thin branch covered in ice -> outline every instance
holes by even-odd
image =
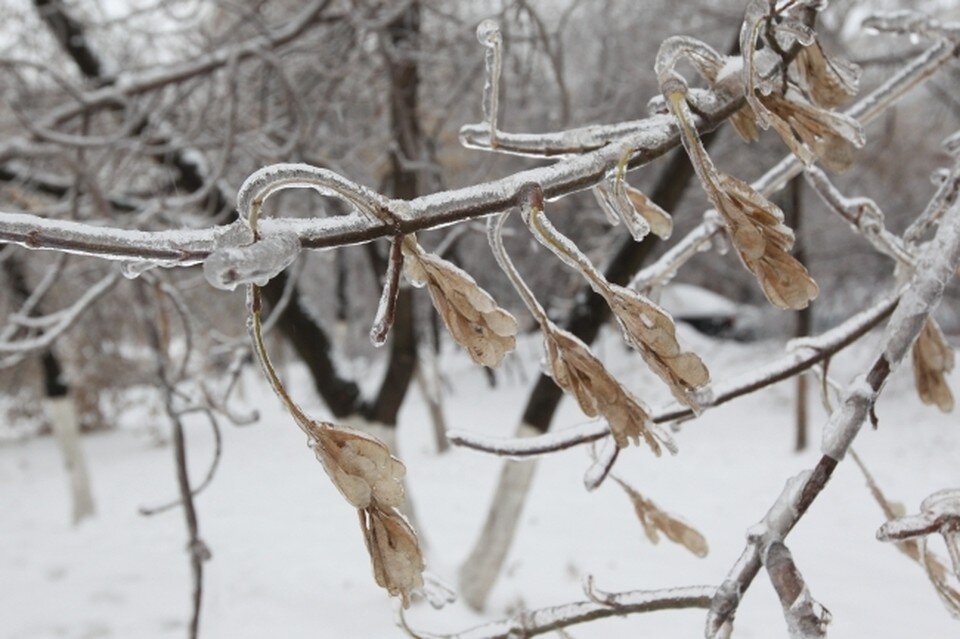
[[[935,237],[924,246],[917,262],[917,268],[887,326],[881,350],[866,374],[859,377],[847,386],[842,404],[831,416],[823,431],[822,458],[798,488],[785,492],[771,510],[785,515],[775,518],[776,524],[767,526],[767,533],[780,540],[784,539],[824,488],[866,420],[873,417],[873,405],[892,371],[897,367],[942,299],[944,288],[960,266],[960,202],[955,202],[945,214]],[[748,543],[747,547],[722,584],[708,614],[706,633],[708,638],[726,636],[732,626],[733,618],[743,594],[749,587],[762,564],[757,543]]]
[[[524,639],[542,635],[578,624],[605,618],[665,610],[707,608],[715,589],[709,586],[694,586],[656,590],[643,590],[613,593],[604,592],[593,587],[592,579],[587,582],[585,589],[590,600],[571,603],[525,611],[503,620],[489,623],[458,633],[445,635],[420,632],[407,629],[410,635],[422,639]]]
[[[25,356],[48,347],[60,336],[78,321],[80,317],[102,297],[113,288],[120,278],[118,271],[113,271],[86,290],[71,306],[55,314],[56,320],[48,325],[40,335],[16,340],[0,342],[0,354],[7,355],[0,360],[0,368],[5,368],[20,362]]]
[[[817,337],[794,342],[788,353],[767,364],[713,386],[708,393],[700,397],[700,410],[708,410],[794,376],[828,359],[858,340],[890,315],[899,300],[899,296],[890,296]],[[592,422],[573,427],[532,437],[505,438],[458,430],[448,431],[448,440],[455,445],[504,456],[518,458],[537,456],[597,441],[610,434],[608,426],[601,422]],[[673,405],[654,411],[651,419],[656,423],[665,423],[695,417],[693,409]]]

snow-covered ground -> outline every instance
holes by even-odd
[[[812,400],[812,450],[793,454],[791,382],[709,412],[677,433],[680,455],[658,459],[642,448],[622,454],[615,471],[668,511],[681,515],[707,536],[711,553],[703,560],[664,540],[656,547],[646,539],[623,492],[611,482],[588,494],[581,481],[589,459],[582,449],[541,459],[520,532],[486,614],[478,616],[459,603],[438,612],[420,602],[407,615],[412,628],[435,632],[460,630],[520,609],[580,600],[583,576],[593,573],[600,588],[611,590],[719,583],[742,549],[745,529],[761,517],[789,476],[816,463],[822,408]],[[67,485],[55,441],[49,438],[0,447],[0,638],[184,637],[189,605],[189,576],[182,516],[178,509],[150,518],[137,515],[137,507],[165,501],[175,494],[172,451],[154,444],[144,419],[118,431],[84,438],[98,513],[75,529],[70,524]],[[207,568],[201,636],[233,639],[263,637],[398,637],[394,604],[374,583],[355,514],[332,486],[288,417],[252,372],[247,378],[248,400],[264,417],[257,426],[225,428],[222,466],[212,486],[197,500],[202,532],[214,555]],[[853,462],[845,462],[788,542],[816,598],[832,611],[831,638],[956,637],[960,629],[941,605],[920,567],[873,536],[883,519]],[[435,455],[425,405],[415,390],[403,410],[399,446],[426,541],[429,569],[451,584],[480,527],[501,460],[463,449]],[[956,415],[945,416],[915,399],[908,371],[900,371],[879,404],[880,430],[863,430],[856,447],[888,496],[915,512],[922,498],[940,488],[960,486],[960,426]],[[444,359],[456,392],[445,399],[450,426],[505,435],[514,429],[528,385],[505,373],[497,390],[488,388],[483,375],[458,354]],[[674,611],[604,621],[569,629],[574,637],[702,637],[703,611]],[[787,636],[779,605],[763,574],[748,593],[737,618],[736,635],[745,639]],[[758,365],[777,354],[776,344],[741,345],[708,341],[684,330],[685,341],[703,355],[717,379]],[[607,333],[598,352],[641,398],[665,397],[660,384]],[[206,425],[188,421],[189,453],[195,478],[203,475],[213,446]],[[871,355],[869,343],[832,363],[831,370],[844,382]],[[524,341],[519,350],[528,379],[536,372],[537,344]],[[566,401],[556,423],[562,428],[582,421],[573,403]],[[298,394],[310,396],[304,371],[287,371]],[[316,401],[305,403],[321,415]]]

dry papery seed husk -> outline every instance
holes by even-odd
[[[641,354],[647,364],[669,387],[677,400],[693,408],[698,408],[693,391],[709,382],[709,374],[702,362],[694,353],[682,350],[676,336],[676,328],[669,314],[635,291],[608,282],[603,275],[571,240],[556,230],[539,208],[524,210],[524,220],[538,241],[548,248],[568,265],[582,273],[595,291],[604,298],[618,321],[628,342]]]
[[[770,123],[797,158],[807,165],[811,165],[819,160],[826,168],[834,172],[843,172],[852,164],[855,151],[864,145],[863,129],[856,120],[843,114],[826,110],[808,101],[796,91],[790,89],[786,96],[775,93],[759,96],[759,101],[767,111],[766,115]]]
[[[641,355],[650,368],[666,383],[677,400],[691,407],[698,406],[693,393],[710,381],[709,371],[698,356],[691,351],[683,351],[677,339],[675,323],[667,312],[635,291],[616,285],[608,284],[607,300],[629,342]]]
[[[394,509],[385,509],[376,506],[358,510],[361,526],[368,551],[370,555],[376,582],[393,596],[399,596],[404,608],[409,607],[411,594],[423,588],[423,572],[425,565],[416,534],[402,515]]]
[[[803,265],[789,254],[794,242],[793,232],[784,224],[782,211],[745,182],[718,171],[700,140],[692,124],[693,116],[681,92],[667,95],[670,108],[680,125],[681,139],[708,197],[725,221],[731,241],[742,261],[758,280],[767,299],[780,309],[803,309],[818,295],[818,287]]]
[[[669,239],[673,230],[673,221],[670,215],[640,190],[625,184],[624,188],[626,194],[636,211],[645,219],[653,234],[662,239]]]
[[[816,298],[819,292],[818,286],[805,267],[789,253],[794,243],[793,231],[784,224],[782,211],[743,181],[725,174],[718,174],[717,184],[711,199],[728,224],[732,242],[743,262],[756,277],[769,301],[779,308],[797,310],[807,307],[810,301]]]
[[[404,502],[403,478],[406,471],[403,463],[391,455],[386,445],[378,439],[360,431],[323,422],[309,422],[310,443],[317,457],[335,485],[352,506],[362,509],[378,505],[385,508],[401,507]]]
[[[859,66],[842,58],[827,56],[818,41],[801,49],[794,61],[801,81],[814,103],[825,108],[835,108],[846,104],[857,94],[862,70]]]
[[[660,509],[656,504],[639,493],[636,489],[617,477],[612,478],[621,486],[631,500],[638,518],[648,539],[654,544],[659,543],[659,533],[663,533],[668,539],[684,547],[698,557],[704,557],[709,553],[708,543],[701,533],[677,517]]]
[[[912,349],[912,361],[916,388],[921,401],[926,404],[935,405],[943,412],[948,413],[952,411],[954,406],[954,398],[945,378],[945,374],[953,370],[955,362],[954,353],[937,323],[931,319],[926,322]]]
[[[498,306],[492,297],[478,285],[469,274],[440,257],[425,252],[415,242],[404,244],[405,272],[410,281],[418,286],[426,285],[434,305],[451,335],[468,353],[475,363],[490,367],[498,366],[506,354],[514,350],[516,342],[517,322],[511,314]]]
[[[650,421],[650,409],[626,389],[613,377],[580,339],[550,322],[542,326],[550,375],[560,387],[575,398],[584,414],[590,417],[602,416],[608,423],[617,447],[626,447],[631,441],[638,445],[641,437],[656,455],[661,455],[661,444],[672,452],[676,453],[676,447],[671,437]]]

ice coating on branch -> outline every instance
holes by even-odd
[[[499,85],[502,66],[502,37],[499,24],[495,20],[485,19],[478,25],[476,33],[478,40],[485,48],[485,71],[482,103],[484,122],[489,128],[490,146],[496,147],[497,123],[499,107]]]
[[[244,284],[252,284],[263,286],[285,269],[297,258],[301,249],[300,241],[297,235],[290,233],[276,233],[263,237],[252,244],[244,246],[226,247],[215,250],[204,262],[203,268],[205,279],[216,288],[231,291]]]
[[[747,530],[747,541],[761,549],[776,541],[781,541],[790,529],[797,516],[797,509],[804,487],[812,475],[812,471],[806,470],[788,479],[781,493],[762,520]]]
[[[828,422],[824,427],[822,436],[821,453],[837,461],[842,461],[850,445],[869,415],[876,398],[876,392],[867,382],[866,377],[861,375],[848,387],[840,407],[834,410]]]
[[[593,192],[608,220],[613,225],[617,225],[621,220],[635,241],[641,242],[651,230],[650,225],[633,203],[632,199],[627,195],[622,178],[615,172],[613,172],[594,188]]]

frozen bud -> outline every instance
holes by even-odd
[[[245,246],[229,246],[216,249],[203,263],[204,276],[212,286],[225,290],[234,290],[241,284],[255,284],[261,287],[285,269],[298,257],[301,247],[298,235],[291,233],[273,233]]]
[[[423,579],[424,561],[416,533],[405,519],[394,509],[383,510],[379,506],[360,510],[360,518],[366,544],[371,559],[376,582],[393,596],[399,596],[404,608],[409,607],[411,594],[422,589],[424,585]]]
[[[507,311],[497,306],[493,298],[477,284],[471,276],[461,269],[435,255],[426,253],[416,244],[404,244],[406,275],[417,286],[426,285],[434,305],[451,335],[468,353],[476,364],[492,367],[498,366],[504,357],[515,348],[517,325],[515,318]]]
[[[590,417],[601,416],[608,422],[611,432],[618,447],[626,447],[631,442],[639,444],[641,436],[657,456],[661,454],[661,443],[673,452],[676,448],[669,436],[654,425],[650,419],[648,408],[621,385],[606,369],[581,340],[551,323],[546,323],[543,328],[549,373],[558,386],[575,398],[584,414]]]
[[[608,302],[628,341],[640,354],[648,365],[669,387],[677,400],[696,409],[695,391],[709,383],[709,371],[699,357],[692,352],[683,350],[677,339],[674,321],[667,312],[635,291],[611,283],[607,296]]]
[[[818,42],[813,42],[810,46],[806,46],[799,52],[795,62],[801,80],[815,104],[825,108],[834,108],[847,103],[858,93],[861,74],[861,67],[841,58],[832,58],[827,56]]]
[[[954,354],[937,323],[931,319],[925,324],[912,349],[912,359],[915,384],[920,400],[926,404],[935,405],[943,412],[948,413],[952,411],[954,406],[954,398],[945,378],[954,367]]]
[[[649,540],[654,544],[659,543],[659,533],[663,534],[671,541],[681,545],[698,557],[705,557],[709,551],[707,541],[701,533],[679,518],[661,509],[651,500],[647,499],[631,486],[618,478],[614,477],[615,481],[621,486],[631,500],[636,514]]]
[[[360,509],[378,505],[385,508],[400,507],[404,501],[403,478],[406,472],[403,463],[393,457],[385,444],[376,438],[358,431],[320,422],[310,422],[308,426],[315,453],[333,482],[351,505]]]

